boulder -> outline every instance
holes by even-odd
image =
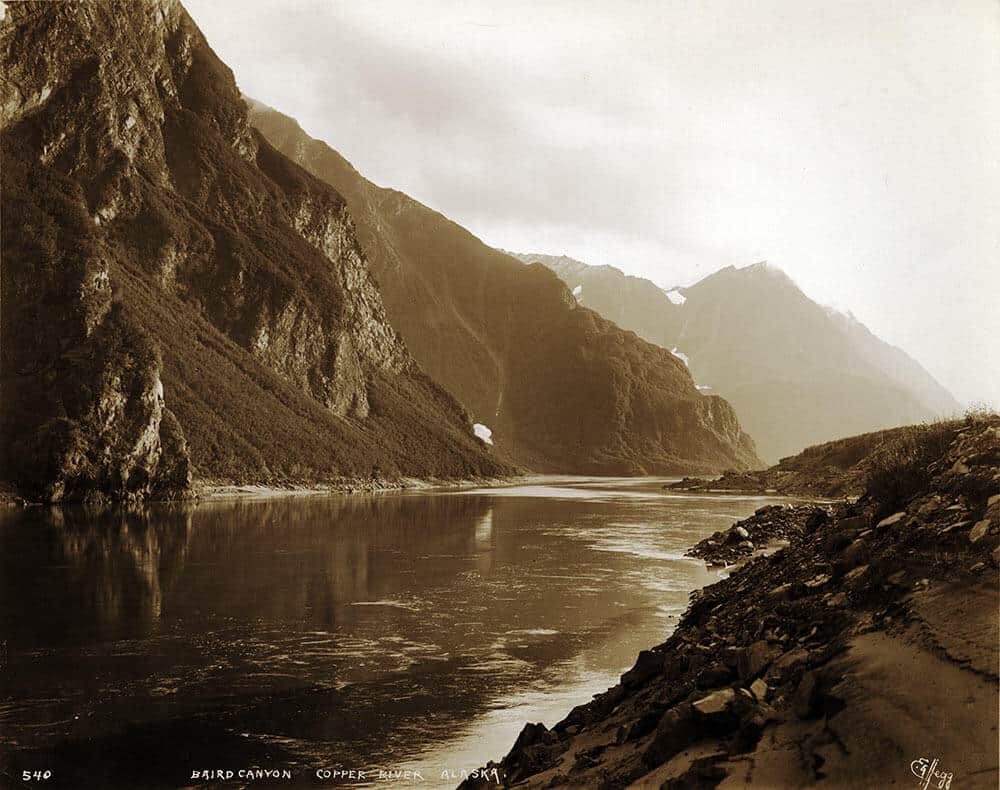
[[[878,529],[889,527],[897,524],[901,521],[906,518],[907,515],[905,511],[899,511],[883,519],[876,525]]]
[[[779,652],[763,640],[759,640],[753,643],[740,654],[737,661],[737,670],[740,678],[746,680],[754,678],[762,673]]]
[[[983,519],[975,524],[970,531],[968,536],[971,543],[976,543],[987,534],[989,527],[989,520]]]
[[[518,752],[528,747],[543,744],[551,743],[557,740],[556,734],[549,730],[544,723],[529,723],[524,725],[511,751]]]
[[[721,663],[714,663],[702,670],[697,677],[697,686],[704,689],[711,688],[716,688],[731,681],[733,677],[733,673],[730,668]]]
[[[844,580],[845,584],[849,589],[853,590],[862,589],[865,583],[865,579],[870,567],[869,565],[860,565],[845,575]]]
[[[771,665],[766,674],[766,678],[771,678],[782,679],[791,674],[798,669],[808,664],[811,658],[810,652],[802,648],[794,648],[783,655],[773,663]]]
[[[903,570],[899,570],[888,576],[886,580],[889,584],[896,586],[905,586],[906,572]]]
[[[726,713],[730,706],[736,698],[736,692],[731,688],[726,688],[714,692],[693,702],[692,707],[698,714],[708,717],[717,716]]]
[[[861,516],[855,516],[840,520],[836,525],[836,531],[839,533],[849,533],[853,536],[862,531],[867,527],[867,522],[865,518]]]
[[[817,680],[815,672],[809,671],[804,674],[792,698],[792,705],[793,709],[798,716],[802,718],[809,717],[813,712],[819,697]]]
[[[682,703],[668,710],[659,721],[654,735],[642,758],[643,763],[648,766],[655,766],[663,763],[691,744],[700,735],[700,728],[696,720],[692,706],[688,703]]]
[[[818,589],[826,585],[830,581],[831,577],[827,574],[819,574],[805,582],[805,586],[810,589]]]
[[[750,690],[758,701],[766,701],[766,697],[769,690],[768,684],[763,679],[758,678],[750,685]]]
[[[635,665],[621,676],[622,685],[629,688],[633,688],[643,685],[664,670],[665,662],[663,654],[644,649],[639,654]]]
[[[871,548],[865,540],[859,537],[843,550],[837,561],[837,566],[845,570],[848,569],[868,560],[871,555]]]
[[[768,597],[774,600],[787,600],[793,597],[793,585],[790,583],[786,583],[771,589],[768,593]]]

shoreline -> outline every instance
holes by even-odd
[[[274,483],[239,483],[205,479],[195,479],[187,496],[175,498],[153,498],[141,500],[143,504],[187,502],[193,504],[223,501],[247,501],[307,497],[344,496],[412,491],[426,491],[461,490],[483,487],[496,488],[514,485],[541,477],[532,475],[518,475],[507,477],[459,478],[427,478],[403,477],[396,479],[368,478],[346,478],[324,482],[278,484]],[[38,502],[25,499],[11,486],[0,482],[0,507],[61,507],[85,504],[79,501],[63,502]],[[109,501],[106,505],[112,507],[130,505],[122,501]]]
[[[710,562],[736,560],[723,579],[695,591],[680,622],[665,642],[642,652],[618,684],[573,710],[550,729],[541,723],[526,724],[507,756],[486,768],[499,770],[506,786],[528,787],[868,787],[907,784],[935,760],[942,780],[953,778],[957,787],[996,788],[999,672],[1000,424],[969,423],[928,464],[927,480],[901,502],[893,492],[870,487],[861,500],[822,508],[765,509],[701,541],[688,552]],[[787,537],[789,545],[761,557],[756,550]],[[466,781],[461,787],[487,787],[484,782]]]

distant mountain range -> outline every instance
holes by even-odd
[[[389,320],[399,330],[412,354],[429,374],[454,394],[492,437],[496,450],[514,462],[537,471],[618,474],[665,473],[724,467],[743,468],[761,463],[729,404],[720,397],[699,393],[685,365],[667,350],[636,337],[589,309],[580,306],[565,285],[544,265],[528,266],[486,245],[462,227],[402,193],[372,184],[327,143],[310,138],[292,118],[252,102],[251,122],[273,146],[342,193],[355,220],[362,249],[381,288]]]
[[[765,459],[774,461],[818,442],[954,413],[960,405],[919,363],[900,349],[882,341],[851,316],[826,308],[809,299],[783,271],[767,263],[725,268],[690,286],[664,290],[647,279],[630,276],[611,266],[591,266],[571,258],[530,253],[510,253],[524,262],[541,262],[557,273],[582,303],[646,339],[672,351],[686,361],[698,386],[729,399]]]

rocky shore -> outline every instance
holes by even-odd
[[[665,485],[666,489],[687,491],[774,494],[822,498],[840,498],[861,496],[872,467],[882,453],[889,451],[898,443],[905,440],[915,431],[933,428],[958,427],[958,420],[948,423],[938,423],[934,426],[909,426],[873,432],[840,439],[809,447],[796,455],[783,458],[776,464],[766,469],[749,471],[729,471],[716,478],[686,477],[677,482]]]
[[[731,548],[780,535],[791,543],[774,554],[752,558],[726,579],[697,592],[677,629],[665,643],[643,652],[618,685],[576,709],[550,730],[541,724],[526,725],[510,752],[497,766],[508,787],[855,787],[915,786],[997,787],[998,624],[1000,539],[1000,420],[993,418],[923,428],[873,466],[862,499],[824,508],[764,509],[734,527],[736,538],[713,536],[691,552],[711,560],[729,560]]]
[[[703,559],[709,566],[724,566],[736,563],[751,556],[757,551],[777,541],[788,541],[830,517],[830,509],[812,505],[773,505],[760,508],[750,517],[704,539],[687,552],[687,556]]]

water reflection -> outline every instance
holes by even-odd
[[[172,584],[183,568],[192,529],[193,506],[161,507],[154,518],[149,509],[32,508],[22,514],[10,510],[0,516],[0,628],[11,646],[85,640],[95,642],[147,633],[161,616],[165,586]]]
[[[544,486],[467,493],[217,502],[126,510],[38,509],[0,511],[0,627],[7,642],[7,668],[0,676],[0,770],[17,771],[22,764],[58,766],[65,787],[181,786],[191,766],[240,766],[254,763],[314,767],[432,766],[473,767],[501,754],[525,718],[552,717],[612,682],[640,649],[661,640],[686,602],[688,590],[706,581],[704,567],[681,556],[695,540],[760,505],[758,500],[663,497],[654,481],[560,482],[547,497]]]

